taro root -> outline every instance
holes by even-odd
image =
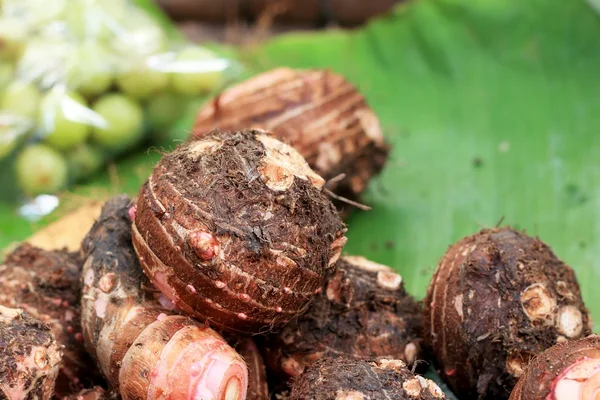
[[[294,381],[288,400],[432,400],[447,399],[442,391],[433,381],[414,374],[406,368],[406,364],[400,360],[386,359],[382,358],[375,361],[357,360],[350,358],[339,357],[322,359],[312,364]]]
[[[412,365],[421,355],[423,331],[423,315],[421,307],[404,289],[401,276],[394,272],[391,268],[368,260],[362,257],[353,256],[340,259],[337,264],[337,271],[324,287],[323,291],[314,299],[306,313],[283,327],[281,331],[265,337],[265,350],[270,369],[285,380],[300,375],[306,367],[318,359],[345,356],[360,359],[372,359],[378,357],[390,357],[400,359]]]
[[[243,340],[234,346],[235,350],[240,354],[246,363],[248,368],[248,390],[246,400],[269,400],[269,389],[267,380],[266,369],[262,356],[254,340],[249,338],[244,340]]]
[[[340,196],[355,198],[364,191],[371,178],[380,172],[387,158],[388,148],[384,140],[378,118],[368,106],[363,96],[341,76],[327,70],[296,70],[285,68],[278,68],[257,76],[227,90],[210,102],[199,112],[193,131],[194,138],[203,137],[213,129],[230,130],[244,129],[249,127],[269,130],[293,146],[307,161],[312,168],[327,181],[345,173],[344,179],[331,181],[327,187]]]
[[[60,371],[56,383],[55,393],[58,397],[76,392],[99,381],[100,377],[89,367],[91,360],[83,345],[80,317],[80,282],[81,262],[77,254],[64,251],[46,251],[27,244],[22,244],[6,258],[4,265],[0,265],[0,304],[14,308],[21,308],[34,318],[42,321],[50,327],[59,344],[63,346],[63,354]]]
[[[153,300],[153,295],[141,289],[150,286],[137,261],[131,242],[131,220],[129,216],[130,200],[125,196],[120,196],[107,201],[99,218],[83,241],[82,250],[85,261],[82,273],[83,283],[82,318],[83,335],[86,347],[113,388],[118,391],[123,399],[198,399],[245,400],[248,382],[247,368],[243,360],[215,331],[184,316],[172,315]]]
[[[20,309],[16,309],[0,306],[0,399],[15,400],[47,400],[52,397],[62,355],[58,344],[50,328],[39,320],[33,318],[27,313]]]
[[[583,339],[560,343],[548,349],[533,359],[528,365],[511,394],[510,400],[600,400],[600,336],[594,335]]]
[[[98,386],[90,389],[86,389],[81,391],[80,392],[63,398],[63,400],[118,400],[119,398],[118,394],[114,392],[110,392],[103,388]]]
[[[332,271],[346,241],[345,228],[333,205],[322,190],[324,180],[312,171],[296,151],[262,131],[251,130],[232,133],[214,133],[202,140],[184,144],[163,158],[141,190],[134,210],[133,245],[146,274],[157,288],[179,309],[212,325],[231,331],[257,333],[283,324],[305,311],[314,295],[320,291],[328,274]]]
[[[588,312],[584,306],[574,271],[559,259],[545,243],[510,228],[486,229],[451,246],[441,261],[434,275],[425,300],[425,339],[432,348],[442,377],[459,396],[475,399],[506,399],[531,358],[559,342],[584,337],[592,331]]]

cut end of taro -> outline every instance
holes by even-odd
[[[600,336],[593,335],[583,339],[570,341],[558,344],[545,351],[530,362],[511,395],[510,400],[600,400]]]

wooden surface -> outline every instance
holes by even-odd
[[[102,202],[98,201],[92,201],[80,207],[44,228],[36,233],[25,241],[35,246],[48,250],[66,248],[70,251],[78,251],[82,240],[89,230],[100,213]]]

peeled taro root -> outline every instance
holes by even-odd
[[[59,344],[63,346],[63,356],[55,390],[57,396],[64,396],[78,391],[99,381],[100,377],[93,368],[90,368],[91,360],[84,347],[80,317],[81,284],[80,279],[82,262],[77,254],[61,251],[46,251],[27,244],[23,244],[7,256],[4,264],[0,266],[0,304],[10,307],[23,309],[34,318],[39,319],[50,327]]]
[[[151,281],[177,308],[210,324],[230,331],[257,333],[282,325],[306,310],[310,301],[321,289],[328,274],[332,272],[346,241],[345,228],[332,204],[322,189],[324,180],[312,171],[296,151],[262,131],[249,130],[230,133],[215,132],[204,139],[182,145],[162,159],[141,189],[134,214],[133,243],[140,262]]]
[[[583,339],[560,343],[546,350],[531,361],[511,394],[510,400],[600,400],[600,336],[594,335]]]
[[[591,324],[588,313],[583,303],[574,271],[557,257],[548,246],[538,239],[509,228],[484,229],[452,245],[442,259],[432,279],[425,301],[425,339],[432,348],[441,376],[458,396],[476,399],[506,399],[531,358],[557,343],[581,338],[591,333]]]
[[[316,362],[309,367],[294,381],[288,400],[432,400],[447,399],[440,388],[432,381],[412,373],[401,360],[385,359],[379,359],[375,361],[357,360],[349,358],[341,357],[337,358],[325,358]]]
[[[0,399],[15,400],[34,399],[47,400],[52,397],[62,355],[60,347],[50,328],[39,320],[33,318],[21,309],[14,309],[0,306]]]
[[[388,267],[368,260],[362,257],[348,256],[340,259],[336,265],[337,271],[329,280],[320,294],[316,296],[306,313],[284,326],[280,332],[273,333],[264,339],[266,355],[270,369],[284,380],[299,376],[307,366],[319,359],[345,356],[360,359],[372,359],[378,357],[393,357],[412,365],[422,355],[423,315],[421,307],[404,289],[401,276]]]
[[[385,164],[389,148],[384,140],[378,118],[355,87],[338,74],[325,70],[295,70],[287,68],[278,68],[252,78],[226,90],[200,110],[193,129],[193,137],[201,138],[216,128],[223,131],[250,128],[266,129],[293,146],[307,161],[312,168],[327,181],[344,173],[346,178],[327,185],[334,193],[353,199],[365,190],[371,178],[379,173]]]

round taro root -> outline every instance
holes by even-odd
[[[556,257],[550,248],[540,240],[509,228],[499,228],[484,230],[451,246],[441,261],[434,275],[425,300],[426,318],[426,340],[432,348],[442,377],[459,396],[476,399],[506,399],[530,359],[558,342],[584,337],[591,332],[591,323],[581,298],[578,284],[573,270]]]
[[[314,295],[320,291],[328,274],[332,271],[346,241],[345,229],[334,206],[322,191],[323,179],[312,171],[296,151],[262,131],[250,130],[230,133],[215,132],[205,139],[185,144],[163,158],[141,190],[134,214],[133,241],[136,252],[145,272],[157,288],[179,309],[213,325],[230,331],[257,333],[283,324],[305,311]]]
[[[60,348],[50,328],[40,321],[33,318],[22,310],[0,306],[0,399],[14,400],[31,399],[48,400],[52,397],[62,355]]]
[[[414,374],[407,369],[405,364],[401,360],[379,359],[375,361],[357,360],[349,358],[340,357],[338,358],[327,358],[319,360],[306,369],[304,373],[295,379],[288,400],[433,400],[446,399],[444,393],[433,381]]]
[[[385,164],[389,148],[385,142],[378,118],[355,87],[339,75],[327,70],[297,70],[286,68],[277,68],[252,78],[226,90],[200,110],[193,129],[193,137],[200,138],[216,128],[222,130],[233,130],[251,127],[269,130],[293,146],[307,161],[312,168],[327,181],[345,173],[344,179],[330,181],[327,186],[338,195],[355,198],[365,190],[371,178],[379,173]]]
[[[531,361],[511,394],[510,400],[600,400],[600,336],[594,335],[586,338],[557,344],[539,355]]]
[[[306,367],[318,359],[345,356],[360,359],[373,359],[377,357],[391,357],[400,359],[409,364],[413,364],[421,355],[423,331],[423,315],[421,307],[404,289],[401,276],[394,272],[391,268],[368,260],[362,257],[348,256],[340,259],[336,265],[337,271],[324,287],[323,291],[314,299],[306,313],[283,327],[281,331],[265,337],[265,350],[270,369],[285,380],[300,375]]]

